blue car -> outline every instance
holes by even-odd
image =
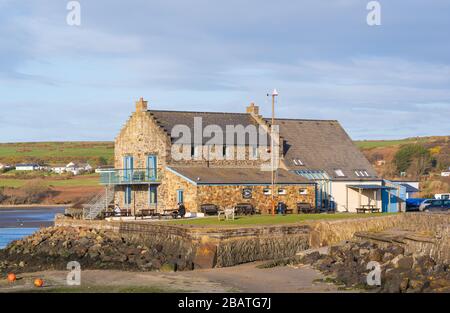
[[[446,212],[450,210],[450,200],[447,200],[438,199],[434,200],[431,200],[430,204],[424,208],[424,211],[427,212],[435,212],[437,211],[442,212],[440,211]]]

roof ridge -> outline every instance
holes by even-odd
[[[201,111],[196,111],[178,110],[158,110],[150,109],[152,110],[147,110],[147,112],[163,112],[186,113],[196,113],[215,114],[231,114],[246,115],[250,115],[249,113],[241,112],[227,112]]]
[[[177,110],[166,110],[150,109],[146,111],[150,113],[155,112],[180,113],[191,113],[196,114],[194,113],[205,114],[222,114],[241,115],[246,115],[250,116],[250,113],[242,112],[235,112],[213,111],[199,111]],[[277,120],[284,121],[282,120],[291,121],[310,121],[315,122],[313,121],[320,122],[338,122],[338,120],[326,119],[309,119],[289,118],[285,118],[281,117],[279,118],[275,118],[275,120]],[[266,120],[271,118],[268,117],[261,117]]]
[[[286,121],[303,121],[320,122],[338,122],[338,120],[326,119],[308,119],[290,118],[275,118],[275,120]],[[264,119],[266,119],[270,120],[272,118],[264,117]]]

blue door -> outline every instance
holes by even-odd
[[[184,197],[183,190],[177,190],[177,203],[184,203]]]
[[[132,193],[131,186],[126,186],[125,191],[124,203],[127,208],[131,203]]]
[[[147,175],[149,180],[155,180],[157,177],[157,156],[153,155],[149,155],[147,158]]]
[[[156,204],[157,204],[157,186],[155,185],[150,185],[149,188],[149,204],[153,205]]]
[[[123,172],[124,180],[127,181],[131,181],[133,169],[133,157],[131,156],[125,156],[123,159]]]

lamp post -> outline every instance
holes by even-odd
[[[275,178],[274,165],[275,161],[274,152],[274,132],[273,128],[275,124],[275,99],[278,95],[278,93],[276,89],[274,89],[272,93],[272,110],[271,131],[271,185],[272,207],[272,215],[275,215],[275,206],[276,208],[275,201]]]

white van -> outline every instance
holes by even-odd
[[[436,194],[434,195],[435,199],[439,199],[446,200],[450,199],[450,193],[444,193],[440,194]]]

